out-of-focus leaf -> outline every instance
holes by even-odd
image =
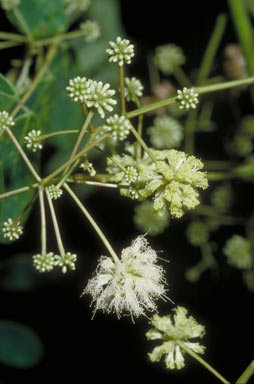
[[[16,322],[10,321],[5,321],[1,320],[0,323],[0,362],[6,365],[18,368],[29,368],[37,364],[40,360],[42,356],[43,350],[42,342],[34,330],[27,326]]]
[[[0,110],[9,110],[15,103],[16,97],[17,97],[15,89],[5,76],[4,77],[1,73],[0,75]]]
[[[21,255],[14,256],[1,263],[0,272],[0,287],[7,290],[14,291],[27,291],[35,287],[39,281],[38,273],[33,266],[32,261],[32,255],[19,254]]]
[[[47,0],[22,0],[18,8],[20,12],[27,24],[34,38],[40,39],[52,36],[58,34],[66,30],[67,25],[66,18],[64,13],[62,1],[60,0],[49,1]],[[25,32],[20,22],[17,18],[13,12],[8,12],[7,15],[10,21],[23,33]]]
[[[4,176],[4,187],[5,191],[10,191],[28,185],[30,185],[35,182],[34,176],[30,172],[14,145],[6,134],[2,134],[0,141],[0,161],[2,164]],[[24,193],[19,194],[6,198],[2,202],[2,206],[0,220],[0,228],[2,228],[3,222],[10,218],[15,220],[19,213],[24,209],[31,199],[35,191],[31,190]],[[16,119],[15,124],[12,130],[21,146],[23,145],[24,136],[25,136],[27,132],[38,127],[38,123],[34,114],[27,112]],[[29,156],[32,160],[34,167],[38,166],[40,154],[36,153]],[[0,242],[8,242],[3,236],[2,230],[0,233]]]

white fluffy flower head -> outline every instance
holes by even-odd
[[[116,42],[111,41],[109,42],[110,48],[106,50],[106,54],[107,52],[109,56],[109,61],[114,63],[118,63],[119,67],[124,65],[124,63],[129,64],[131,63],[131,59],[134,55],[134,48],[133,44],[130,44],[130,41],[126,39],[122,39],[122,38],[118,36],[116,40]]]
[[[132,318],[144,315],[146,310],[154,312],[156,308],[155,300],[161,297],[166,300],[165,291],[164,269],[156,264],[158,258],[156,253],[149,245],[147,239],[143,236],[139,236],[132,242],[131,246],[122,250],[121,257],[118,261],[114,261],[111,257],[102,256],[99,261],[99,264],[94,277],[90,279],[83,293],[91,294],[93,303],[95,304],[94,313],[101,308],[105,313],[115,312],[119,319],[122,314],[129,313]]]

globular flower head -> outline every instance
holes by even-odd
[[[241,157],[245,157],[249,155],[253,152],[253,145],[252,138],[247,135],[240,133],[239,133],[235,135],[231,143],[231,148],[234,154]]]
[[[19,5],[20,4],[20,0],[1,0],[1,6],[5,11],[9,11],[13,9]]]
[[[126,98],[126,100],[130,102],[131,101],[136,102],[137,98],[142,97],[144,88],[140,81],[134,77],[130,78],[126,77],[125,79],[125,83],[124,94]]]
[[[138,178],[138,172],[136,168],[132,166],[128,166],[126,169],[125,174],[122,180],[122,183],[125,184],[129,185],[136,182]]]
[[[195,90],[194,88],[188,88],[184,87],[183,90],[179,90],[177,91],[178,95],[177,98],[180,102],[180,106],[178,107],[181,109],[189,110],[190,109],[195,109],[199,101],[198,98],[198,94]]]
[[[51,271],[54,267],[55,263],[54,258],[54,253],[52,252],[48,252],[50,253],[42,254],[37,254],[33,256],[33,264],[36,269],[40,272],[42,273]]]
[[[97,22],[95,21],[88,20],[80,24],[80,28],[84,35],[85,41],[88,42],[92,42],[96,40],[100,37],[101,33],[100,32],[100,28]]]
[[[203,354],[205,349],[206,348],[197,342],[190,339],[202,338],[205,333],[205,328],[201,325],[191,316],[187,316],[188,312],[186,308],[179,306],[174,309],[174,316],[169,315],[160,317],[158,314],[154,314],[149,323],[154,327],[145,334],[148,340],[161,340],[162,344],[154,348],[154,349],[149,355],[149,359],[153,362],[160,361],[165,354],[165,363],[167,368],[172,369],[182,369],[185,365],[184,356],[184,352],[181,348],[181,343],[185,344],[190,349],[196,353]]]
[[[75,270],[75,264],[77,257],[77,255],[76,254],[72,254],[69,252],[68,252],[63,255],[55,255],[54,258],[54,265],[62,268],[62,272],[65,273],[66,273],[68,269],[73,270]]]
[[[232,203],[232,191],[228,184],[224,184],[215,188],[212,193],[211,198],[211,202],[216,211],[222,213],[228,211]]]
[[[91,0],[64,0],[65,10],[66,14],[70,14],[73,12],[82,12],[82,13],[86,11],[90,5],[91,4]]]
[[[166,299],[165,292],[165,285],[164,272],[161,266],[157,266],[157,254],[149,245],[147,240],[144,236],[140,236],[132,242],[131,246],[122,250],[121,257],[117,262],[110,257],[102,256],[99,261],[95,276],[90,279],[84,291],[86,293],[91,294],[95,307],[94,312],[100,309],[107,313],[114,312],[119,319],[122,314],[126,313],[130,314],[132,318],[144,315],[146,310],[151,311],[156,311],[156,300],[161,297]]]
[[[109,56],[109,61],[114,63],[118,63],[119,67],[124,65],[124,63],[129,64],[131,63],[131,59],[134,55],[134,48],[133,44],[130,44],[130,41],[126,39],[122,39],[122,38],[118,36],[116,40],[116,42],[111,41],[109,42],[110,48],[106,50]]]
[[[129,134],[131,128],[131,124],[129,120],[124,116],[120,116],[116,114],[112,115],[114,116],[111,116],[107,119],[103,129],[104,132],[110,132],[112,137],[114,141],[122,141],[126,139]]]
[[[66,88],[69,97],[70,97],[72,101],[76,102],[80,102],[82,103],[86,101],[88,87],[91,85],[92,80],[88,80],[86,77],[82,77],[78,76],[76,78],[72,79],[69,80],[69,84]]]
[[[27,148],[34,152],[35,152],[42,149],[41,138],[41,131],[39,130],[32,130],[24,137],[24,141],[26,145]]]
[[[168,44],[157,47],[155,52],[154,61],[156,65],[165,75],[169,75],[174,72],[175,68],[184,64],[185,62],[185,57],[181,48],[173,44]]]
[[[187,229],[187,237],[190,243],[195,246],[200,246],[206,243],[207,243],[209,236],[209,232],[207,227],[204,222],[200,221],[194,221],[190,223]]]
[[[62,196],[63,192],[61,188],[60,188],[55,185],[51,185],[46,188],[48,191],[51,199],[57,200],[58,198]]]
[[[10,218],[9,217],[7,221],[3,223],[3,227],[2,230],[4,234],[3,236],[11,241],[17,240],[23,233],[23,228],[20,224],[19,222],[12,222],[14,221]]]
[[[227,241],[225,246],[223,249],[223,251],[227,258],[228,263],[231,265],[240,269],[247,269],[251,267],[252,263],[251,244],[250,240],[247,239],[239,235],[235,234],[228,240]]]
[[[157,117],[155,118],[152,126],[147,129],[147,131],[150,137],[150,140],[153,146],[158,149],[169,149],[179,147],[183,138],[183,128],[181,124],[175,119],[169,116],[163,116],[161,117]]]
[[[144,233],[154,236],[163,232],[169,224],[169,212],[165,207],[160,214],[154,211],[153,206],[153,202],[146,200],[135,207],[135,211],[134,220],[135,226]]]
[[[105,116],[105,111],[112,112],[113,110],[112,104],[113,105],[117,104],[116,100],[112,99],[112,97],[115,93],[115,91],[111,89],[110,90],[110,85],[108,83],[104,84],[101,82],[91,81],[89,87],[85,101],[88,107],[91,108],[97,109],[98,112],[103,119]]]
[[[5,129],[8,128],[10,128],[15,124],[13,120],[12,115],[11,117],[7,111],[1,111],[0,114],[0,132]]]

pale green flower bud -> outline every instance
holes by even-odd
[[[211,195],[211,201],[212,205],[215,209],[217,211],[221,213],[228,211],[231,206],[232,202],[232,192],[229,186],[227,185],[222,185],[217,187],[216,187],[213,191]]]
[[[71,254],[69,251],[62,256],[63,255],[55,255],[54,258],[54,265],[62,268],[62,273],[66,273],[68,269],[73,270],[75,270],[75,261],[76,263],[77,255],[75,254]]]
[[[41,140],[41,131],[39,130],[31,130],[24,138],[24,143],[25,143],[27,148],[32,151],[35,152],[38,150],[41,150],[43,146],[42,147]]]
[[[44,272],[48,272],[52,270],[53,270],[55,264],[54,263],[54,253],[52,252],[44,254],[37,254],[33,256],[33,264],[36,269],[40,272],[42,273]]]
[[[68,15],[72,13],[73,12],[80,12],[84,13],[87,10],[91,3],[91,0],[64,0],[65,10],[66,14]]]
[[[1,3],[1,7],[6,11],[9,11],[13,9],[19,5],[20,4],[20,0],[1,0],[0,3]]]
[[[12,241],[19,239],[19,238],[23,233],[23,228],[20,224],[19,222],[12,222],[14,221],[10,218],[5,222],[4,221],[3,226],[2,230],[4,234],[3,236],[9,240]]]
[[[153,201],[145,201],[135,207],[134,223],[137,228],[143,232],[153,236],[164,232],[164,231],[169,224],[169,211],[165,208],[160,215],[154,211],[153,206]]]
[[[200,246],[208,242],[209,236],[208,228],[206,226],[204,222],[200,221],[194,221],[190,223],[187,229],[186,235],[190,243],[195,246]]]
[[[109,42],[110,48],[106,50],[106,54],[107,52],[109,56],[109,62],[118,63],[119,67],[124,65],[124,63],[129,64],[131,63],[131,59],[134,55],[134,48],[133,44],[130,44],[130,41],[126,39],[122,39],[121,37],[117,37],[116,42],[111,41]]]
[[[130,78],[126,77],[125,80],[125,84],[124,93],[127,101],[129,101],[136,102],[137,98],[141,97],[143,94],[143,90],[144,88],[140,81],[134,77]]]
[[[50,198],[56,200],[60,197],[61,197],[63,193],[62,189],[61,189],[55,185],[51,185],[46,188],[48,191],[50,195]]]
[[[103,129],[104,132],[110,132],[112,137],[114,141],[122,141],[126,139],[130,132],[131,126],[131,124],[129,120],[124,116],[120,116],[116,114],[112,116],[111,116],[107,119]]]
[[[154,120],[153,125],[147,129],[147,133],[149,134],[151,143],[155,148],[160,149],[169,149],[179,147],[183,138],[183,127],[178,121],[173,118],[169,116],[163,116],[161,117],[156,117]]]
[[[87,21],[80,24],[80,28],[84,35],[85,41],[88,42],[92,42],[96,40],[100,37],[101,33],[100,32],[100,28],[97,22],[95,21],[87,20]]]
[[[181,48],[173,44],[165,44],[167,45],[163,45],[156,48],[154,59],[155,64],[165,75],[169,75],[174,72],[175,68],[184,64],[185,62],[185,57]]]
[[[112,112],[113,110],[112,104],[113,105],[117,104],[116,100],[112,99],[111,96],[115,95],[115,90],[110,89],[110,85],[108,83],[104,84],[101,82],[92,81],[89,83],[89,87],[87,91],[87,95],[85,99],[88,108],[93,108],[97,110],[101,117],[102,118],[106,117],[105,116],[105,111]]]
[[[199,101],[198,100],[198,94],[193,87],[188,89],[189,88],[184,87],[183,90],[177,90],[177,94],[178,94],[177,98],[180,102],[180,106],[179,107],[180,109],[184,109],[188,111],[190,109],[195,109]]]
[[[7,111],[1,111],[0,114],[0,132],[5,129],[8,128],[10,128],[15,124],[13,120],[12,115],[11,117]]]
[[[235,234],[228,240],[227,241],[225,246],[223,249],[224,254],[227,256],[227,260],[229,264],[240,269],[247,269],[251,267],[252,263],[251,248],[251,241],[239,235]]]

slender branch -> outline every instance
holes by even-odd
[[[38,85],[47,70],[54,58],[57,51],[58,46],[58,42],[55,43],[55,44],[50,47],[45,58],[44,64],[42,66],[39,72],[37,73],[30,86],[26,93],[24,94],[19,103],[12,112],[11,115],[14,118],[25,103],[30,97]]]
[[[59,250],[61,256],[64,257],[65,253],[61,237],[57,220],[53,204],[49,191],[46,188],[46,194],[49,206],[52,219],[56,237]]]
[[[196,353],[192,350],[186,346],[186,344],[180,341],[177,341],[177,343],[180,347],[181,348],[192,357],[195,359],[207,369],[223,383],[225,384],[229,384],[231,383],[227,380],[220,374],[209,364]]]
[[[40,186],[38,190],[39,194],[40,207],[41,225],[41,254],[44,255],[46,254],[46,222],[45,211],[43,191],[43,187]]]
[[[200,94],[210,93],[213,92],[220,91],[232,88],[241,86],[245,86],[254,84],[254,76],[251,77],[239,80],[236,80],[224,82],[218,84],[214,84],[201,87],[196,87],[195,90]]]
[[[155,157],[142,138],[131,124],[131,131],[137,140],[154,163],[158,162],[157,161]]]
[[[40,136],[40,140],[44,140],[55,136],[67,134],[75,134],[81,132],[78,130],[65,130],[61,131],[58,131],[47,134],[42,135]]]
[[[95,221],[87,210],[78,198],[67,184],[64,184],[64,187],[81,210],[92,226],[108,250],[115,262],[116,262],[120,261],[117,255],[113,249],[111,245]]]
[[[18,8],[15,7],[13,10],[13,12],[23,30],[26,35],[29,42],[32,43],[33,39],[33,37],[30,29],[26,21],[21,13]]]
[[[9,40],[22,43],[26,43],[27,42],[27,38],[25,36],[18,34],[11,33],[2,31],[0,31],[0,39],[3,40]]]
[[[10,191],[6,192],[2,194],[0,194],[0,200],[6,198],[6,197],[10,197],[17,194],[25,192],[31,189],[37,188],[39,184],[37,183],[35,184],[31,184],[33,185],[23,187]]]
[[[81,37],[84,35],[84,32],[80,30],[76,30],[78,31],[74,31],[66,33],[48,38],[40,40],[34,41],[33,46],[38,47],[49,45],[53,44],[54,43],[57,41],[61,42],[62,41],[71,39]]]
[[[169,105],[174,104],[177,102],[177,96],[175,96],[173,97],[158,101],[154,103],[152,103],[148,105],[144,105],[139,108],[132,111],[126,113],[126,117],[130,119],[135,117],[155,110],[159,108],[164,107]]]
[[[121,103],[121,112],[123,116],[126,112],[125,100],[124,89],[124,66],[122,65],[123,66],[119,66],[120,80],[120,87]]]
[[[7,126],[5,129],[11,140],[16,147],[18,151],[23,159],[28,168],[31,172],[37,181],[40,182],[41,180],[41,179],[28,158],[20,145],[11,131]]]
[[[236,384],[246,384],[251,377],[253,374],[254,376],[254,360],[253,360],[244,371],[236,382]]]
[[[0,50],[8,48],[10,48],[21,45],[23,43],[12,41],[6,41],[4,42],[0,42]]]

